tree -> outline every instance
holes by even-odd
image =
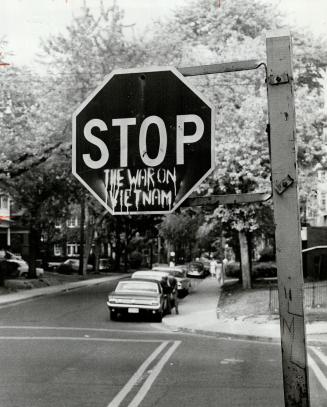
[[[215,221],[212,221],[212,216],[207,215],[203,224],[200,225],[197,231],[196,236],[196,244],[199,252],[207,252],[215,255],[213,257],[223,260],[223,245],[222,243],[224,238],[223,233],[222,224],[219,219],[215,219]]]
[[[43,44],[42,62],[46,64],[49,83],[49,93],[54,111],[54,115],[48,118],[48,126],[55,132],[59,132],[68,127],[70,129],[71,114],[85,99],[88,94],[98,86],[99,82],[115,68],[129,67],[131,63],[135,66],[143,57],[143,50],[135,43],[131,43],[124,36],[124,27],[122,22],[123,14],[115,2],[109,7],[105,7],[101,1],[98,15],[93,13],[85,4],[79,15],[75,15],[64,33],[58,34],[47,39]],[[103,210],[86,191],[79,190],[81,205],[82,223],[85,227],[81,226],[81,238],[85,243],[81,242],[80,273],[85,275],[87,261],[97,229],[100,229],[104,219]],[[121,242],[120,221],[116,220],[116,237],[117,241],[116,248],[118,252],[117,261],[119,262]],[[70,141],[66,153],[71,158]],[[89,220],[94,217],[95,221],[92,225]],[[70,134],[70,130],[65,137],[66,142]],[[45,107],[45,114],[49,108]]]
[[[0,98],[1,102],[0,111],[0,121],[1,141],[2,145],[1,152],[1,170],[10,172],[15,170],[12,164],[16,164],[21,168],[27,160],[34,159],[43,154],[44,150],[55,144],[53,140],[49,143],[49,134],[42,133],[39,117],[39,105],[41,98],[41,90],[42,84],[37,77],[27,70],[9,66],[0,70]]]
[[[202,188],[203,194],[207,186],[220,193],[240,193],[270,190],[270,173],[266,99],[265,78],[265,70],[258,70],[250,72],[229,73],[191,79],[198,89],[213,101],[216,108],[216,140],[217,168],[213,176]],[[196,0],[190,4],[177,10],[171,20],[165,23],[161,22],[148,46],[151,60],[155,59],[182,66],[253,58],[265,62],[265,46],[264,31],[284,27],[283,16],[272,4],[249,0],[225,0],[219,9],[216,1]],[[298,116],[299,159],[301,167],[310,165],[310,159],[319,160],[326,153],[322,145],[322,131],[325,121],[322,109],[323,103],[320,80],[322,75],[321,69],[327,62],[326,44],[322,41],[294,30],[294,50]],[[228,225],[238,231],[242,256],[243,287],[249,288],[251,284],[247,242],[247,235],[251,234],[262,226],[259,207],[254,205],[232,205],[218,208],[214,213],[214,217],[218,217],[223,224]]]
[[[146,215],[126,215],[124,216],[113,216],[112,224],[115,231],[116,256],[115,263],[116,270],[119,270],[120,266],[120,261],[123,255],[124,270],[127,271],[129,256],[130,258],[130,250],[132,245],[132,241],[136,236],[143,237],[147,237],[150,242],[150,251],[152,246],[152,239],[157,236],[157,231],[156,226],[161,219],[161,216],[153,215],[144,216]]]
[[[284,26],[282,17],[272,4],[249,0],[225,0],[219,8],[215,0],[194,0],[191,4],[176,10],[172,18],[155,25],[150,36],[136,42],[125,39],[122,21],[122,13],[115,3],[106,9],[102,2],[99,12],[96,16],[85,5],[80,15],[74,17],[66,32],[49,38],[44,43],[43,61],[48,65],[47,77],[41,79],[29,72],[12,68],[0,71],[0,94],[5,102],[0,123],[3,146],[2,153],[2,172],[13,172],[18,176],[48,160],[46,149],[51,147],[61,159],[70,159],[70,119],[71,113],[104,76],[115,68],[148,64],[172,64],[180,66],[254,58],[265,62],[264,31]],[[264,64],[253,72],[230,73],[189,79],[197,88],[211,99],[216,107],[216,156],[218,165],[214,174],[202,187],[202,194],[208,194],[210,188],[219,193],[234,193],[270,190],[269,146],[268,142],[265,79]],[[321,79],[322,69],[326,64],[327,48],[323,42],[302,33],[294,32],[294,61],[297,97],[299,154],[299,160],[302,172],[301,179],[312,170],[312,166],[323,159],[325,152],[321,142],[326,118],[323,112],[323,103]],[[257,206],[244,206],[218,208],[209,222],[231,226],[239,232],[240,239],[245,244],[244,236],[262,228],[262,218]],[[118,248],[129,245],[120,239],[136,229],[124,221],[114,221]],[[89,241],[90,224],[85,228],[85,241]],[[69,189],[71,201],[76,197],[76,190]],[[304,191],[309,189],[309,185],[304,183],[299,185]],[[61,168],[54,165],[53,169],[60,175]],[[95,212],[101,219],[101,210],[95,208]],[[246,256],[246,248],[241,252]],[[248,262],[243,258],[242,265]]]
[[[75,15],[64,33],[60,33],[50,37],[42,43],[43,52],[41,56],[41,62],[45,64],[50,82],[50,93],[56,108],[56,117],[51,122],[57,127],[61,122],[70,121],[71,114],[77,106],[81,104],[89,93],[96,88],[99,84],[113,69],[127,67],[132,64],[136,65],[142,60],[143,52],[135,43],[130,43],[124,35],[123,12],[114,1],[112,6],[105,8],[101,1],[98,15],[92,13],[86,5],[83,6],[79,15]]]
[[[31,276],[35,276],[35,261],[39,246],[42,228],[50,224],[51,217],[64,210],[61,200],[68,190],[66,178],[68,173],[66,161],[62,159],[62,152],[65,147],[63,143],[58,142],[56,135],[45,132],[42,125],[43,121],[40,105],[42,98],[42,84],[38,77],[26,69],[21,69],[13,67],[8,67],[0,72],[0,93],[3,104],[0,111],[1,117],[0,125],[2,146],[1,155],[0,180],[1,188],[6,190],[13,198],[17,206],[24,209],[22,221],[30,231],[30,251],[29,259]],[[63,182],[62,187],[59,182]]]
[[[35,277],[36,260],[39,250],[42,231],[50,231],[50,224],[54,225],[56,219],[63,216],[64,211],[68,209],[69,201],[71,198],[71,193],[70,186],[67,182],[67,174],[70,169],[53,157],[49,161],[35,168],[28,170],[18,177],[4,179],[3,184],[13,199],[16,206],[23,209],[21,219],[22,224],[29,230],[29,237],[30,241],[29,248],[29,256],[30,276]],[[60,172],[58,168],[60,165]],[[55,164],[52,160],[56,161]]]
[[[193,252],[197,238],[197,232],[203,220],[203,218],[199,212],[195,213],[185,210],[179,213],[175,213],[165,216],[160,224],[158,225],[159,235],[165,239],[167,255],[167,257],[172,250],[177,254],[175,256],[177,260],[188,258],[190,261],[193,256]]]

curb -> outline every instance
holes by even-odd
[[[163,321],[164,325],[175,333],[184,333],[196,335],[208,336],[220,339],[228,340],[232,339],[237,340],[244,340],[261,342],[266,343],[273,343],[277,344],[280,343],[280,338],[272,337],[257,336],[248,334],[240,334],[221,332],[217,332],[199,329],[188,328],[182,327],[174,327],[168,324]]]
[[[168,329],[172,330],[173,333],[183,333],[187,334],[207,336],[212,337],[217,339],[228,340],[236,340],[251,341],[265,343],[270,344],[281,345],[281,337],[271,337],[255,335],[246,334],[238,333],[240,334],[232,333],[210,331],[201,329],[186,328],[184,327],[178,327],[170,325],[163,321],[163,325]],[[327,340],[311,339],[308,335],[306,343],[312,346],[326,346]]]
[[[209,331],[205,330],[188,328],[178,327],[174,327],[171,325],[167,324],[163,321],[164,326],[169,329],[176,334],[176,333],[206,336],[224,340],[238,340],[258,342],[270,344],[281,345],[281,341],[280,337],[272,337],[258,336],[247,334],[240,334],[220,332]],[[308,336],[307,341],[307,345],[314,346],[326,346],[327,340],[311,339]]]

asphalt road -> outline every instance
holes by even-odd
[[[110,283],[28,301],[0,308],[0,407],[126,407],[149,406],[164,407],[216,407],[241,407],[283,406],[282,376],[280,347],[275,344],[183,334],[169,331],[163,324],[135,319],[121,322],[111,322],[106,307],[106,296],[112,287]],[[326,406],[326,385],[317,379],[317,369],[312,376],[312,407]],[[327,347],[312,346],[309,355],[326,377],[327,371]]]

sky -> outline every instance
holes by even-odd
[[[39,47],[39,39],[62,31],[68,24],[73,14],[77,13],[84,1],[91,7],[97,7],[99,0],[5,0],[0,0],[0,38],[5,37],[8,42],[12,55],[2,55],[2,60],[19,65],[25,64],[33,66]],[[140,32],[155,19],[166,16],[177,6],[190,4],[191,0],[116,0],[119,6],[125,10],[125,24],[134,24],[134,30]],[[289,15],[289,22],[296,22],[311,29],[315,34],[327,36],[327,0],[268,0],[286,11]],[[111,4],[113,0],[102,0],[106,3]]]

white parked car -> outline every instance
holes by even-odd
[[[10,271],[10,275],[8,275],[9,279],[11,277],[15,278],[16,277],[22,277],[26,278],[28,276],[29,268],[28,263],[23,259],[22,259],[21,255],[15,254],[5,250],[5,254],[2,256],[0,256],[0,260],[8,264],[9,264],[13,266],[9,269]],[[44,270],[41,268],[36,268],[36,277],[40,277],[44,274]]]
[[[135,279],[124,279],[119,281],[114,291],[111,292],[108,297],[107,305],[110,312],[110,320],[117,320],[119,315],[128,314],[143,314],[152,315],[160,323],[166,310],[166,302],[162,287],[159,281],[153,281],[146,279]]]
[[[54,270],[58,273],[65,274],[70,274],[77,273],[79,270],[79,266],[80,262],[78,258],[70,258],[68,259],[62,263],[60,263],[58,267]],[[87,271],[91,271],[93,270],[93,266],[89,264],[87,264]]]

